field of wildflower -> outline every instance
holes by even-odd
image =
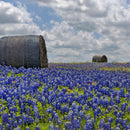
[[[26,69],[22,67],[18,69],[12,67],[4,66],[0,66],[0,130],[100,130],[130,130],[130,63],[85,63],[61,64],[57,64],[51,63],[48,68],[38,69],[40,68],[30,68]]]

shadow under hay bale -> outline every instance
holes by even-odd
[[[92,62],[107,62],[108,61],[106,56],[104,55],[102,56],[96,55],[92,58]]]
[[[11,65],[13,67],[20,68],[18,67],[24,66],[25,68],[32,67],[42,67],[40,68],[48,67],[47,51],[46,48],[45,41],[43,37],[44,36],[38,35],[27,35],[23,36],[11,36],[0,38],[0,64],[6,63],[4,64],[8,66]]]

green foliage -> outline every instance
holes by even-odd
[[[13,72],[9,72],[7,75],[7,77],[11,77],[12,73]]]

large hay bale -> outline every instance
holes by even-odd
[[[23,66],[27,68],[30,67],[39,67],[43,68],[44,67],[48,67],[47,51],[46,48],[45,41],[43,37],[44,36],[34,35],[26,35],[24,36],[12,36],[4,37],[0,38],[0,64],[5,63],[5,65],[9,66],[10,65],[17,68]]]
[[[92,58],[92,62],[107,62],[107,57],[105,55],[99,56],[101,55],[96,55]]]

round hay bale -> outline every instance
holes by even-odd
[[[107,62],[107,57],[105,55],[99,56],[101,55],[96,55],[92,58],[92,62]]]
[[[5,65],[14,67],[18,68],[22,66],[27,67],[25,68],[34,67],[39,67],[43,68],[44,67],[48,67],[47,51],[46,48],[45,41],[43,37],[44,36],[38,35],[27,35],[23,36],[12,36],[4,37],[0,38],[0,64],[6,63],[5,64]]]

